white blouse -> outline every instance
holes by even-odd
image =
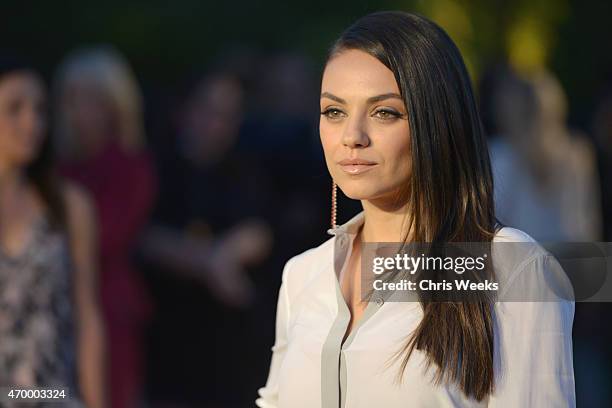
[[[314,408],[485,407],[575,407],[575,393],[571,339],[574,305],[573,301],[535,302],[497,302],[494,306],[494,356],[495,390],[491,396],[479,402],[465,396],[455,384],[445,383],[436,386],[432,381],[435,367],[425,371],[425,353],[415,349],[409,360],[401,384],[396,381],[401,359],[392,359],[393,354],[404,344],[423,316],[419,302],[385,302],[381,299],[370,303],[346,340],[342,342],[350,317],[350,312],[342,294],[338,278],[350,255],[353,240],[364,220],[363,211],[345,224],[329,231],[334,237],[322,244],[290,259],[284,267],[278,301],[276,321],[276,336],[268,379],[265,386],[259,389],[256,405],[262,408]],[[494,265],[496,273],[505,273],[528,284],[531,279],[541,280],[547,267],[546,253],[541,247],[534,245],[535,250],[525,259],[506,258]],[[535,242],[530,236],[516,229],[505,227],[495,237],[493,242]]]

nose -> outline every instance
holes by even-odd
[[[342,143],[346,146],[350,148],[360,148],[367,147],[370,143],[370,141],[366,127],[365,121],[358,117],[354,117],[353,119],[348,121],[346,126],[342,135]]]

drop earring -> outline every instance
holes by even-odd
[[[331,228],[334,229],[337,227],[337,184],[332,179],[332,184],[331,205]]]

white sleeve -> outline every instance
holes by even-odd
[[[258,407],[263,408],[274,408],[278,407],[279,382],[279,373],[284,357],[287,346],[288,338],[288,325],[290,309],[286,276],[292,260],[288,260],[283,270],[281,286],[279,292],[277,305],[276,318],[275,343],[272,347],[272,357],[267,381],[265,386],[258,389],[259,398],[255,402]]]
[[[531,301],[499,302],[494,305],[495,323],[494,357],[495,389],[489,400],[488,407],[502,408],[511,407],[575,407],[576,403],[573,367],[572,342],[572,327],[574,315],[574,301],[562,299],[555,301],[548,301]],[[521,285],[539,285],[549,269],[559,267],[554,258],[547,256],[537,256],[522,268],[518,279]]]

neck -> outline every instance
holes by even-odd
[[[23,187],[24,174],[22,169],[18,167],[8,165],[0,161],[0,224],[2,224],[12,215],[7,214],[8,209],[15,208],[15,202],[18,208],[21,204],[18,198]]]
[[[7,192],[12,191],[17,187],[18,187],[23,179],[23,173],[21,169],[17,167],[8,165],[8,164],[0,162],[0,196],[4,196]]]
[[[363,242],[402,242],[406,237],[408,225],[410,220],[408,203],[391,207],[387,206],[383,206],[371,201],[363,200],[362,204],[364,211],[365,218],[362,230],[361,231]]]

